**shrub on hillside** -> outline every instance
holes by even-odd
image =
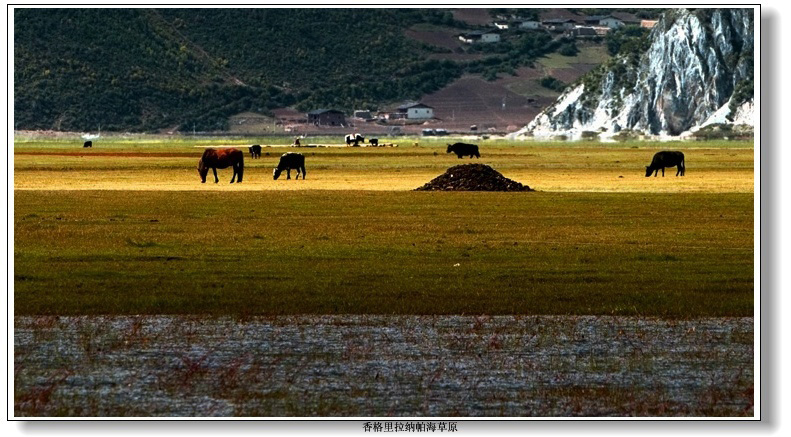
[[[561,92],[565,89],[566,85],[565,83],[553,77],[549,76],[545,76],[539,80],[540,85],[546,88],[560,92]]]

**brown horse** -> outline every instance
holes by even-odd
[[[241,183],[243,179],[244,165],[244,153],[240,150],[234,148],[220,149],[209,148],[204,151],[203,155],[198,164],[198,172],[201,178],[202,183],[205,183],[209,169],[212,169],[215,177],[215,183],[219,182],[216,170],[217,168],[224,169],[229,167],[233,167],[233,176],[230,183],[236,182]]]

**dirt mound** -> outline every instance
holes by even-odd
[[[530,187],[505,177],[500,173],[488,165],[480,164],[464,164],[449,168],[445,173],[437,177],[426,184],[416,189],[416,191],[533,191]]]

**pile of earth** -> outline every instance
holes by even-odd
[[[416,189],[416,191],[533,191],[530,187],[505,177],[500,173],[488,165],[480,164],[464,164],[449,168],[445,173],[437,177],[426,184]]]

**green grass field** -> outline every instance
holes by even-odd
[[[308,181],[271,181],[271,167],[286,149],[271,148],[271,156],[249,161],[243,185],[228,185],[229,170],[220,171],[221,184],[200,184],[194,167],[202,144],[250,144],[251,139],[207,139],[176,142],[119,139],[87,151],[63,141],[20,141],[15,144],[14,201],[14,314],[545,314],[650,315],[673,317],[753,315],[753,152],[751,143],[599,144],[591,143],[518,145],[505,142],[482,143],[482,160],[511,177],[541,190],[534,193],[430,193],[409,191],[462,161],[445,154],[440,141],[417,140],[421,146],[384,149],[298,149],[308,156]],[[658,148],[683,149],[687,155],[687,177],[643,178],[642,168]]]
[[[419,140],[420,147],[369,149],[298,149],[308,156],[308,181],[271,181],[271,167],[286,149],[271,148],[261,160],[248,160],[244,184],[228,185],[229,171],[220,171],[221,184],[200,184],[194,166],[201,151],[194,145],[251,143],[250,139],[206,139],[171,142],[156,138],[114,139],[88,151],[65,141],[20,141],[15,145],[14,200],[14,314],[603,314],[675,316],[745,316],[753,314],[753,149],[749,143],[681,143],[687,155],[687,177],[643,178],[642,166],[661,145],[650,143],[619,144],[563,143],[521,145],[494,141],[482,144],[483,162],[541,191],[534,193],[427,193],[410,191],[461,161],[444,153],[443,142]]]
[[[570,57],[555,53],[550,54],[538,59],[538,63],[542,66],[549,69],[570,68],[575,64],[602,64],[610,57],[605,46],[585,46],[580,49],[579,53],[575,56]]]

